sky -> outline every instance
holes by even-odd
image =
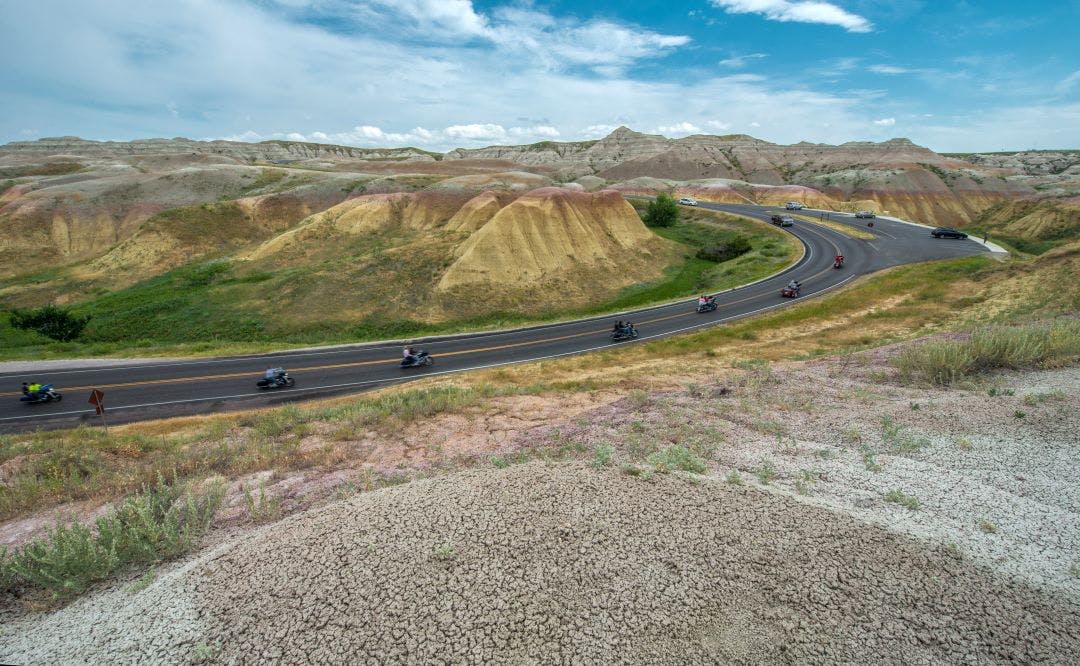
[[[414,146],[431,150],[601,138],[619,125],[674,138],[694,134],[745,134],[776,143],[878,141],[900,136],[943,153],[1080,147],[1080,0],[970,1],[876,0],[595,0],[1,0],[0,143],[66,135],[99,140],[182,137],[250,141],[288,139],[371,147]]]

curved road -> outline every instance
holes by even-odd
[[[398,367],[401,343],[393,342],[248,356],[50,370],[30,375],[23,373],[0,373],[0,387],[18,388],[24,380],[51,383],[65,395],[62,402],[30,405],[19,402],[17,389],[0,393],[0,430],[66,427],[85,422],[100,423],[87,399],[92,388],[104,390],[110,423],[247,408],[351,392],[421,377],[604,349],[617,345],[608,338],[612,322],[619,317],[636,323],[642,341],[713,325],[782,306],[836,288],[862,274],[905,263],[964,256],[988,251],[976,241],[934,240],[926,228],[878,218],[872,231],[877,238],[871,241],[858,240],[822,226],[799,221],[787,229],[806,245],[806,253],[794,266],[763,281],[718,294],[719,310],[698,315],[691,300],[626,313],[501,332],[467,334],[431,339],[422,345],[435,357],[434,366],[404,370]],[[267,366],[284,365],[296,380],[296,388],[259,392],[254,385]],[[778,209],[748,205],[700,203],[701,207],[766,220]],[[799,299],[782,299],[777,291],[793,277],[803,282],[803,296]],[[865,222],[834,211],[830,219],[866,229]],[[845,268],[834,271],[831,261],[838,251],[846,256]],[[819,215],[816,211],[802,211],[809,216]]]

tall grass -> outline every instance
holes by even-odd
[[[1080,320],[1068,319],[1046,325],[996,326],[976,330],[967,340],[950,340],[929,342],[905,349],[893,361],[903,381],[945,386],[978,374],[1000,369],[1018,369],[1036,367],[1056,367],[1080,363]]]
[[[125,566],[148,564],[177,557],[189,551],[207,529],[225,493],[221,484],[214,484],[201,491],[191,491],[181,484],[167,484],[160,475],[157,483],[126,499],[96,521],[93,529],[77,522],[66,524],[61,519],[48,534],[16,550],[10,555],[5,551],[0,554],[0,582],[5,590],[26,586],[46,590],[56,599],[64,599],[79,595],[93,583],[104,579]]]
[[[215,420],[201,430],[178,435],[156,436],[134,433],[105,435],[100,429],[89,428],[0,436],[0,464],[4,464],[10,475],[0,487],[0,520],[10,519],[32,510],[39,510],[65,502],[89,499],[112,500],[154,484],[160,470],[167,470],[178,479],[196,479],[216,475],[232,477],[266,469],[292,470],[334,465],[348,452],[342,448],[300,447],[301,438],[322,427],[333,440],[347,441],[361,438],[366,430],[398,428],[415,419],[464,409],[499,395],[535,393],[554,387],[540,385],[500,388],[485,384],[477,387],[437,386],[359,398],[336,406],[303,408],[295,405]]]

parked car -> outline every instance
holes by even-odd
[[[794,219],[788,216],[774,215],[770,217],[770,223],[783,227],[789,227],[794,225]]]
[[[684,197],[678,200],[678,204],[692,206],[697,206],[697,202],[694,198]]]
[[[875,218],[875,214],[871,211],[866,210],[862,210],[855,213],[855,218],[864,219],[871,219]]]
[[[790,210],[800,210],[804,208],[804,206],[802,203],[795,201],[790,201],[785,204],[785,209]]]
[[[939,227],[931,230],[931,236],[935,238],[944,238],[965,239],[969,236],[965,233],[952,228],[944,227]]]

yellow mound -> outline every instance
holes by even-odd
[[[265,242],[244,258],[249,259],[261,259],[277,253],[291,246],[320,242],[339,234],[358,236],[396,225],[415,231],[430,230],[448,223],[462,205],[462,195],[454,193],[406,193],[374,194],[353,198],[307,218],[300,225]]]
[[[451,231],[462,231],[471,233],[486,224],[502,207],[502,203],[494,192],[488,191],[482,193],[470,200],[448,221],[446,228]]]
[[[439,293],[462,289],[474,292],[479,287],[504,293],[526,289],[564,287],[559,296],[572,301],[587,292],[608,291],[660,276],[669,259],[678,251],[675,245],[662,240],[649,231],[619,192],[607,190],[592,194],[554,187],[531,191],[500,210],[459,248],[459,257],[445,272],[435,288]],[[588,281],[589,277],[602,279],[600,284]]]

